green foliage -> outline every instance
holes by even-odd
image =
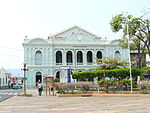
[[[124,85],[129,84],[132,82],[128,79],[123,79],[119,81],[119,83]]]
[[[116,84],[115,80],[105,80],[105,84],[107,85],[107,88],[111,86],[115,86]],[[104,86],[104,79],[102,79],[98,81],[98,83],[101,87]]]
[[[106,73],[106,77],[113,78],[111,77],[115,78],[122,79],[128,78],[126,79],[130,78],[129,68],[123,68],[119,69],[105,70],[91,71],[77,72],[73,73],[73,79],[84,80],[86,80],[88,78],[93,78],[97,77],[102,78],[104,77],[104,73]],[[141,72],[140,70],[136,68],[132,68],[132,77],[135,78],[138,76],[140,76]]]
[[[112,31],[114,32],[118,32],[119,30],[123,28],[122,22],[123,24],[125,20],[125,18],[123,14],[119,14],[114,17],[113,18],[110,23]]]
[[[34,96],[31,94],[19,94],[16,96],[21,96],[30,97]]]
[[[141,73],[144,74],[150,74],[150,67],[144,67],[141,69]]]
[[[96,73],[93,71],[85,71],[83,72],[76,72],[72,75],[74,75],[73,78],[74,79],[78,78],[78,79],[82,81],[86,81],[86,79],[89,79],[94,77],[95,78],[96,77]]]
[[[55,78],[54,81],[55,82],[59,82],[61,80],[59,78]]]
[[[126,14],[128,13],[124,14],[126,13],[122,13],[120,14],[116,14],[118,15],[114,16],[110,22],[110,25],[113,32],[117,32],[122,30],[124,35],[125,36],[129,35],[130,41],[132,41],[133,46],[132,44],[131,48],[135,47],[134,49],[138,48],[139,45],[141,45],[142,53],[143,55],[145,52],[149,52],[148,53],[150,57],[150,45],[149,47],[150,41],[150,20],[148,19],[144,19],[146,18],[142,16],[140,17],[134,17],[131,15]],[[123,44],[124,47],[126,47],[126,44]],[[122,37],[125,38],[127,37]]]
[[[99,80],[98,82],[100,86],[100,87],[104,87],[108,90],[107,91],[111,89],[112,90],[129,90],[130,85],[131,81],[129,79],[125,79],[117,80],[115,79],[111,80],[107,80],[103,81],[105,80],[103,79]]]
[[[120,61],[118,58],[114,58],[108,57],[107,58],[99,59],[97,59],[97,63],[99,64],[103,64],[101,65],[94,70],[98,70],[107,69],[105,70],[116,69],[122,67],[126,67],[128,64],[128,62],[124,61]]]
[[[135,78],[136,78],[136,77],[141,75],[141,70],[136,68],[137,67],[133,67],[132,70],[132,77]]]

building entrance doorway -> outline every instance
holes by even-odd
[[[42,82],[42,73],[41,72],[37,72],[36,75],[36,87],[39,81]]]
[[[61,72],[57,71],[56,76],[56,78],[60,79],[60,73]]]

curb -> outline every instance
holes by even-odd
[[[99,97],[150,97],[150,94],[56,94],[57,97],[88,97],[92,96]]]

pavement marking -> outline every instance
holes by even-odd
[[[3,93],[3,95],[7,95],[9,93]]]
[[[16,95],[20,93],[18,93],[0,93],[0,95]]]
[[[15,93],[12,95],[16,95],[20,93]]]
[[[12,95],[14,93],[10,93],[7,95]]]

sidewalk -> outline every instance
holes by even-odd
[[[33,95],[33,97],[18,97],[16,96],[4,101],[0,103],[0,113],[149,113],[150,111],[150,98],[140,97],[64,97],[50,96],[46,96],[44,91],[42,96],[38,96],[37,90],[36,89],[32,90],[27,90],[28,93],[32,93]]]

